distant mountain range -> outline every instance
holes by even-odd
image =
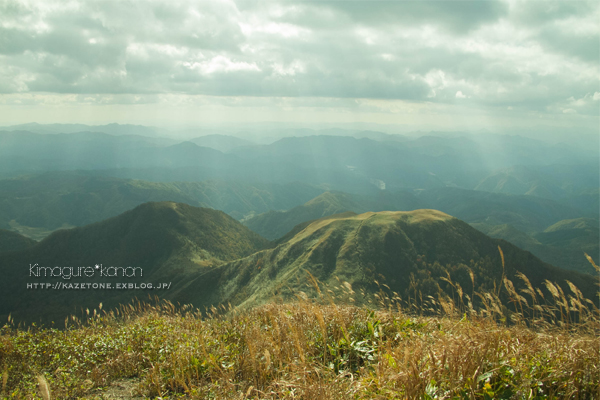
[[[232,136],[226,135],[212,134],[198,137],[188,140],[202,147],[207,147],[218,150],[224,153],[229,152],[239,147],[256,145],[254,143],[248,140],[242,139]]]
[[[81,226],[112,217],[148,201],[173,201],[219,209],[238,219],[250,214],[266,212],[272,209],[289,209],[322,193],[323,189],[300,183],[276,184],[250,184],[232,181],[178,182],[164,183],[120,179],[75,172],[49,172],[43,174],[0,180],[0,229],[13,229],[40,240],[52,231],[62,227]]]
[[[439,211],[419,210],[409,212],[347,213],[323,218],[299,227],[278,243],[271,244],[222,212],[170,202],[144,204],[113,218],[83,227],[59,231],[31,247],[19,251],[0,253],[3,278],[0,282],[0,319],[11,313],[16,320],[62,321],[66,314],[94,308],[101,302],[107,308],[135,297],[144,298],[150,293],[183,304],[191,303],[198,307],[222,304],[253,305],[279,298],[285,300],[301,291],[311,294],[308,272],[335,291],[345,281],[355,293],[352,302],[368,302],[379,289],[375,281],[385,284],[402,297],[434,295],[440,290],[448,290],[447,278],[461,285],[465,293],[485,289],[489,290],[499,283],[503,273],[498,246],[502,248],[506,261],[504,273],[518,285],[515,272],[524,272],[536,287],[546,278],[564,285],[566,279],[575,284],[590,299],[597,292],[595,277],[553,267],[509,243],[488,237],[461,221]],[[53,289],[27,289],[27,283],[155,283],[170,283],[169,289],[151,290]],[[139,268],[133,276],[97,276],[109,266]],[[58,277],[44,277],[36,267],[57,267],[66,268]],[[70,268],[89,267],[95,271],[92,277],[77,277]],[[73,276],[64,280],[65,271]],[[473,272],[474,286],[468,271]]]
[[[286,137],[267,145],[256,145],[244,139],[221,135],[207,135],[182,142],[161,138],[136,135],[116,135],[94,132],[44,134],[25,131],[0,131],[0,176],[9,177],[25,173],[72,170],[85,170],[108,176],[156,181],[198,181],[210,179],[237,179],[275,183],[301,182],[334,190],[365,194],[383,190],[410,190],[452,186],[468,189],[478,188],[500,193],[529,194],[561,201],[598,189],[599,173],[598,152],[548,144],[516,136],[490,136],[478,141],[472,136],[450,138],[429,136],[408,140],[370,134],[382,140],[344,136],[316,136]]]
[[[165,136],[166,131],[158,128],[139,125],[125,124],[120,124],[114,123],[103,125],[69,124],[49,124],[28,123],[24,124],[0,127],[0,131],[26,131],[43,134],[69,134],[83,132],[94,132],[103,133],[116,136],[127,135],[134,135],[150,137],[158,137]]]

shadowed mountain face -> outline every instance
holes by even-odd
[[[221,211],[194,207],[180,203],[164,202],[160,203],[146,203],[132,210],[113,218],[83,227],[57,231],[36,245],[23,251],[0,254],[0,262],[4,278],[0,283],[0,315],[16,311],[30,312],[35,309],[35,315],[42,315],[41,310],[49,316],[75,312],[74,306],[95,307],[102,301],[107,307],[134,297],[146,297],[148,293],[162,295],[154,291],[147,291],[57,290],[53,291],[27,290],[26,283],[41,282],[152,282],[173,282],[173,290],[192,275],[196,275],[222,263],[243,257],[267,246],[268,242]],[[47,270],[38,277],[37,269],[30,270],[30,264],[42,267],[80,268],[97,266],[124,268],[138,268],[135,278],[119,275],[121,280],[94,273],[92,277],[82,275],[78,277],[67,269],[73,278],[62,278],[66,274],[50,275]]]
[[[295,234],[288,236],[275,247],[224,265],[191,282],[181,294],[184,302],[217,303],[223,301],[248,305],[267,301],[276,296],[290,297],[294,291],[307,291],[308,271],[319,280],[332,286],[339,285],[339,280],[349,282],[357,293],[355,301],[365,298],[379,290],[374,280],[384,283],[404,297],[414,295],[436,295],[440,288],[447,289],[446,273],[468,293],[481,289],[490,290],[501,282],[503,272],[519,286],[515,274],[518,270],[528,276],[533,286],[540,286],[544,278],[565,284],[566,279],[576,284],[589,299],[596,293],[595,279],[588,275],[565,271],[544,263],[529,253],[501,240],[491,239],[462,221],[436,210],[417,210],[410,212],[390,212],[368,213],[357,215],[348,213],[322,218],[294,229]],[[497,246],[502,246],[506,261],[504,270]],[[470,278],[469,270],[474,273],[474,286]]]
[[[26,249],[33,246],[37,243],[36,241],[12,231],[0,229],[0,253],[10,251],[16,251]]]

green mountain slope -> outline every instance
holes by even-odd
[[[578,219],[574,220],[561,221],[546,230],[547,232],[540,232],[529,235],[508,224],[494,226],[483,223],[475,223],[470,225],[491,237],[506,240],[522,249],[529,251],[542,260],[562,268],[592,274],[596,274],[594,269],[584,255],[588,254],[597,263],[600,258],[599,239],[598,233],[597,220],[589,219]],[[589,230],[585,228],[588,224],[579,225],[578,221],[596,221],[596,227],[591,226]],[[554,230],[557,226],[579,226],[579,228]]]
[[[563,203],[571,207],[577,208],[582,210],[590,214],[594,214],[597,216],[600,212],[600,188],[584,190],[579,193],[575,195],[570,196],[562,200]]]
[[[164,296],[171,295],[167,290],[68,290],[64,288],[51,290],[39,290],[27,289],[27,283],[42,282],[72,282],[150,283],[171,282],[173,292],[192,275],[198,275],[220,264],[249,255],[268,245],[267,241],[221,211],[193,207],[182,203],[162,202],[158,203],[146,203],[116,217],[83,227],[57,231],[33,247],[19,252],[4,253],[0,255],[0,264],[4,278],[0,282],[0,315],[6,315],[11,312],[16,316],[27,317],[32,315],[54,317],[78,311],[78,307],[95,307],[101,302],[110,307],[134,297],[145,297],[149,294]],[[135,276],[123,276],[124,271],[117,277],[102,276],[101,272],[93,272],[91,276],[76,275],[68,270],[59,276],[59,271],[52,277],[46,269],[40,276],[36,276],[35,264],[41,267],[59,267],[63,268],[96,267],[137,268]],[[62,277],[66,275],[74,275],[70,280]]]
[[[351,194],[340,192],[327,192],[320,195],[302,205],[287,211],[273,211],[255,216],[242,222],[248,227],[262,236],[272,240],[280,238],[293,229],[297,225],[312,220],[347,211],[352,211],[358,213],[369,211],[398,210],[413,210],[419,208],[423,204],[412,193],[404,192],[390,193],[386,191],[382,191],[371,196]]]
[[[222,212],[169,202],[144,204],[117,217],[83,227],[58,231],[29,249],[0,254],[0,262],[4,279],[0,283],[0,319],[12,313],[16,320],[62,321],[65,315],[96,307],[101,301],[106,308],[137,298],[157,295],[182,304],[192,303],[198,307],[224,303],[251,305],[280,298],[286,299],[299,291],[309,291],[306,270],[338,292],[340,282],[348,282],[354,290],[351,301],[358,303],[369,301],[379,289],[378,281],[404,297],[436,295],[440,289],[448,291],[447,274],[468,293],[482,289],[490,290],[500,282],[503,272],[497,245],[502,247],[506,260],[506,275],[516,282],[515,271],[522,271],[538,287],[544,279],[564,283],[566,278],[579,287],[586,296],[593,297],[597,290],[594,277],[556,268],[542,262],[531,254],[503,241],[489,238],[462,221],[436,210],[418,210],[409,212],[345,213],[327,217],[299,226],[274,246]],[[153,284],[154,289],[77,289],[59,288],[27,289],[27,283],[98,283]],[[96,267],[132,267],[133,276],[126,276],[115,269],[117,276],[98,276]],[[90,267],[95,270],[92,276],[79,276],[70,269],[71,279],[65,279],[64,268]],[[43,276],[38,267],[63,267],[62,276]],[[169,289],[155,289],[161,283],[169,283]],[[474,272],[475,286],[471,283],[469,271]]]
[[[0,253],[10,251],[16,251],[26,249],[33,246],[37,243],[36,241],[12,231],[0,229]]]
[[[423,191],[418,194],[418,198],[425,202],[431,208],[440,210],[470,223],[485,223],[489,225],[498,225],[509,224],[522,231],[528,233],[541,232],[549,226],[561,220],[582,217],[581,211],[549,199],[540,198],[535,196],[501,194],[447,187]]]
[[[584,260],[582,253],[585,252],[597,261],[600,256],[600,224],[598,219],[584,218],[576,218],[578,219],[564,220],[559,222],[549,227],[543,232],[535,234],[534,237],[542,244],[567,252],[573,252],[579,255],[580,259]]]
[[[300,204],[322,193],[322,189],[299,183],[279,184],[247,184],[229,181],[177,182],[162,183],[94,176],[76,172],[54,172],[11,179],[0,180],[0,228],[13,229],[20,227],[41,228],[41,238],[51,231],[65,226],[81,226],[113,217],[148,201],[173,201],[198,206],[219,209],[239,219],[248,214],[265,212],[271,209],[288,209]]]
[[[181,301],[203,304],[225,302],[246,305],[261,303],[279,297],[286,298],[300,290],[311,291],[306,271],[332,287],[345,281],[350,283],[355,292],[354,301],[361,302],[378,290],[375,280],[384,283],[404,297],[436,295],[440,288],[447,289],[446,272],[468,293],[481,289],[489,290],[500,283],[503,272],[498,246],[502,247],[506,261],[506,274],[519,287],[515,274],[519,270],[527,275],[534,286],[540,286],[544,279],[560,282],[566,288],[565,279],[575,283],[589,299],[595,296],[597,279],[589,275],[559,269],[541,261],[530,253],[502,240],[491,239],[462,221],[436,210],[418,210],[410,212],[384,212],[353,215],[348,213],[320,219],[297,229],[297,233],[275,247],[223,265],[192,281],[181,293]],[[470,282],[469,269],[474,273],[475,285]]]
[[[597,229],[568,233],[578,237],[561,244],[559,239],[565,232],[560,234],[544,232],[547,226],[557,223],[560,227],[562,218],[571,218],[582,214],[582,212],[554,201],[530,196],[519,196],[451,188],[445,188],[422,191],[417,191],[417,197],[408,192],[390,193],[384,190],[375,196],[355,195],[338,192],[325,193],[306,203],[288,211],[268,212],[243,221],[245,225],[265,237],[272,240],[280,238],[299,224],[344,211],[361,212],[391,210],[405,211],[421,208],[435,208],[459,217],[487,235],[506,240],[525,250],[530,251],[544,261],[563,268],[594,274],[593,268],[584,256],[585,251],[595,260],[599,258]],[[586,219],[588,226],[593,226],[594,219]],[[552,237],[557,238],[553,243]]]
[[[530,251],[531,247],[540,245],[542,244],[532,236],[521,231],[509,224],[497,225],[490,225],[483,223],[472,223],[470,225],[491,237],[506,240],[523,249]]]
[[[552,182],[551,177],[547,176],[529,167],[521,166],[515,166],[509,168],[494,172],[479,183],[474,189],[477,190],[499,193],[522,195],[528,194],[546,198],[556,199],[566,196],[566,190]]]
[[[571,196],[576,196],[593,188],[597,187],[599,181],[598,162],[586,164],[559,164],[535,166],[528,166],[518,165],[495,171],[476,185],[474,190],[479,190],[500,193],[520,195],[529,195],[556,200],[564,200]]]

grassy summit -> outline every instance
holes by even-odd
[[[279,297],[286,299],[298,291],[305,290],[306,270],[321,281],[334,285],[341,280],[351,283],[357,292],[353,299],[357,303],[369,302],[378,290],[376,281],[383,283],[404,298],[435,296],[441,290],[451,289],[448,278],[458,283],[468,294],[480,290],[490,290],[502,284],[503,275],[515,281],[518,273],[526,274],[534,286],[540,287],[545,279],[558,282],[565,288],[568,280],[576,284],[587,298],[595,298],[597,280],[589,275],[565,271],[542,262],[531,254],[501,240],[491,239],[464,222],[436,210],[416,210],[411,212],[343,213],[300,225],[278,242],[275,247],[223,265],[189,283],[189,289],[182,290],[182,301],[197,304],[228,302],[249,305],[266,302]],[[498,250],[499,245],[504,250],[505,266]]]

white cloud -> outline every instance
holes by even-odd
[[[124,95],[130,103],[156,101],[171,94],[233,98],[304,98],[315,104],[322,98],[337,98],[349,107],[345,100],[395,102],[388,112],[399,113],[398,107],[469,104],[495,112],[512,107],[511,114],[531,115],[575,113],[580,116],[596,114],[600,92],[590,93],[590,87],[597,87],[599,74],[598,49],[600,6],[595,2],[530,2],[517,0],[476,2],[457,1],[383,2],[205,1],[177,2],[154,0],[139,2],[91,1],[15,1],[0,3],[0,93],[30,95],[53,94],[57,96],[86,95],[81,101],[99,98],[105,103],[125,104]]]
[[[193,70],[197,70],[201,73],[207,75],[220,72],[245,71],[260,71],[260,68],[255,63],[239,62],[234,61],[224,56],[219,55],[209,60],[200,62],[183,62],[183,66]]]

